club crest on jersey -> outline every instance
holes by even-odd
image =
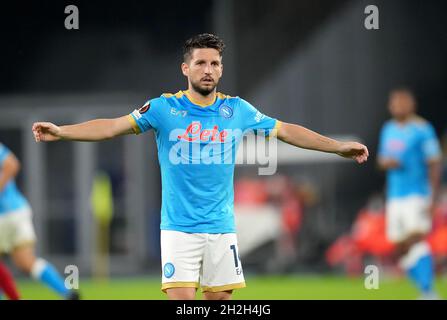
[[[138,110],[140,114],[144,114],[146,112],[150,109],[150,101],[148,101]]]
[[[219,113],[222,117],[227,118],[231,118],[233,114],[233,109],[229,106],[224,104],[222,105],[221,105],[219,109]]]
[[[173,264],[169,262],[165,264],[163,268],[164,274],[166,278],[170,278],[174,275],[175,271],[175,268]]]

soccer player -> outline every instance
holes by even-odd
[[[36,238],[32,222],[32,211],[26,199],[18,189],[14,180],[20,169],[20,165],[19,161],[11,151],[4,145],[0,143],[0,253],[10,254],[13,262],[18,268],[50,287],[63,298],[68,299],[77,299],[77,293],[68,290],[65,286],[64,281],[53,265],[41,258],[37,258],[34,253],[34,245]]]
[[[367,160],[368,150],[364,145],[354,142],[338,142],[297,125],[281,122],[263,114],[245,100],[218,93],[216,88],[223,72],[222,55],[225,43],[213,34],[200,34],[186,41],[181,71],[188,81],[188,90],[170,94],[164,94],[157,98],[147,101],[142,107],[128,115],[113,119],[98,119],[74,125],[58,126],[48,122],[35,122],[32,128],[36,141],[76,140],[81,141],[98,141],[126,134],[139,134],[151,129],[155,131],[162,181],[161,238],[162,266],[162,290],[167,293],[169,299],[194,299],[197,287],[201,286],[204,299],[230,299],[234,289],[246,287],[238,253],[233,208],[233,178],[236,148],[246,130],[264,131],[267,136],[273,136],[298,147],[335,153],[362,163]]]
[[[393,118],[386,122],[381,130],[378,157],[379,167],[387,171],[387,202],[386,206],[387,236],[396,246],[396,254],[399,259],[399,265],[415,283],[421,292],[421,298],[425,299],[436,298],[433,288],[434,270],[432,257],[428,243],[425,241],[425,237],[431,229],[431,222],[440,181],[440,163],[441,155],[439,143],[435,131],[430,123],[415,114],[416,102],[413,92],[403,88],[391,91],[389,98],[389,110]]]

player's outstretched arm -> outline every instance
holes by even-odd
[[[32,129],[36,142],[45,141],[71,140],[80,141],[97,141],[109,139],[121,135],[133,133],[133,129],[127,115],[122,117],[111,119],[98,119],[72,125],[58,126],[49,122],[38,122],[34,123]]]
[[[358,163],[362,163],[366,162],[369,155],[368,150],[366,146],[357,142],[343,142],[332,139],[319,134],[313,131],[298,125],[283,122],[277,132],[277,138],[287,143],[301,148],[325,152],[334,153],[346,158],[354,159]]]

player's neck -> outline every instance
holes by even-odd
[[[189,88],[185,93],[188,98],[191,102],[200,106],[207,106],[211,105],[215,102],[216,98],[216,89],[214,89],[211,93],[206,96],[204,96],[201,94],[195,91],[191,88]]]
[[[415,115],[413,114],[408,115],[403,117],[396,117],[394,118],[397,123],[401,125],[404,125],[412,121],[415,117]]]

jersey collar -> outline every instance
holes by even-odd
[[[216,103],[218,95],[216,94],[215,93],[215,98],[213,103],[209,104],[204,104],[197,101],[190,95],[189,90],[185,90],[181,92],[183,92],[185,97],[189,100],[190,104],[191,102],[192,104],[203,108],[212,106],[213,105]]]

